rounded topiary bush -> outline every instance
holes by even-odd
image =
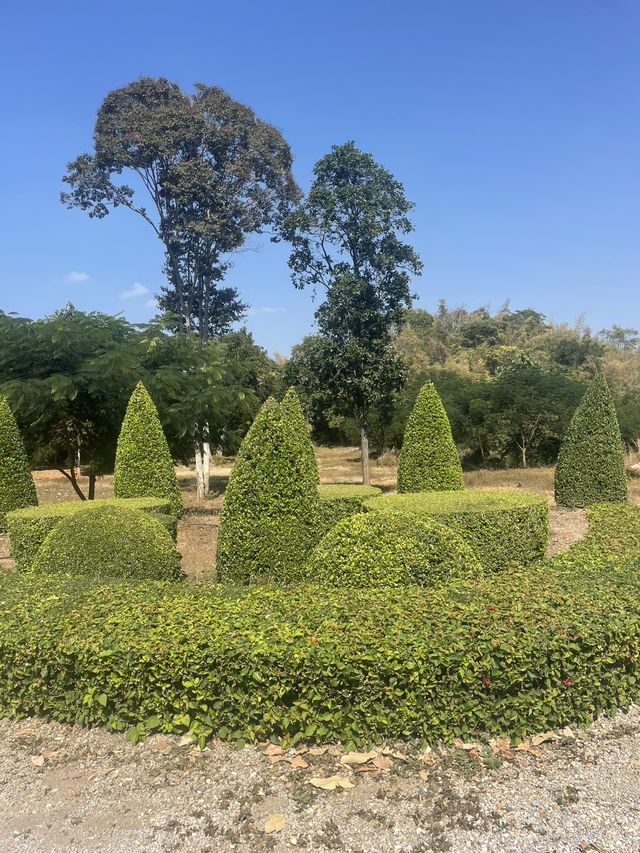
[[[336,586],[359,587],[395,587],[413,584],[425,586],[434,586],[458,578],[482,574],[482,568],[471,548],[458,534],[438,521],[399,513],[363,513],[344,519],[328,532],[315,549],[307,565],[307,576],[315,582]]]
[[[48,574],[60,572],[85,576],[161,579],[177,579],[184,576],[180,567],[180,555],[169,533],[162,523],[141,510],[133,510],[111,504],[104,506],[98,504],[81,512],[74,514],[59,522],[46,538],[36,556],[32,568],[35,573]]]
[[[555,474],[555,498],[558,505],[569,507],[584,507],[601,502],[624,503],[627,499],[627,487],[623,446],[613,399],[603,374],[597,374],[585,393],[570,422],[560,448]]]
[[[86,502],[77,500],[24,508],[7,513],[7,530],[9,535],[10,549],[18,570],[29,570],[42,544],[50,532],[64,519],[97,506],[113,505],[120,506],[126,509],[139,510],[152,514],[157,514],[158,518],[172,535],[177,522],[174,516],[169,516],[169,502],[165,499],[149,497],[125,499],[108,499]]]
[[[548,543],[549,529],[548,501],[544,496],[526,492],[499,490],[471,490],[462,492],[425,492],[414,494],[388,495],[368,500],[365,504],[366,511],[409,514],[415,518],[434,518],[459,533],[471,547],[486,571],[500,571],[518,564],[525,565],[543,557]]]
[[[397,477],[397,489],[399,493],[412,493],[435,490],[442,491],[463,490],[464,486],[461,465],[452,436],[450,424],[439,395],[432,382],[428,381],[419,392],[416,402],[406,424],[402,448],[399,459]]]
[[[318,476],[317,464],[300,404],[295,392],[290,388],[281,405],[270,397],[260,410],[241,445],[227,486],[220,516],[216,565],[219,578],[240,583],[269,578],[282,582],[298,579],[309,552],[317,540]]]
[[[6,516],[8,512],[24,507],[37,505],[37,498],[35,486],[22,439],[15,419],[6,398],[0,395],[0,532],[4,532],[6,528]]]
[[[130,398],[118,440],[113,480],[114,496],[118,498],[127,498],[151,496],[169,499],[171,513],[178,516],[182,513],[182,498],[171,455],[155,406],[143,384],[139,382]]]

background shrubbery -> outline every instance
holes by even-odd
[[[7,401],[4,397],[0,395],[0,534],[6,530],[6,514],[13,510],[24,507],[37,505],[37,498],[35,486],[27,457],[17,424]]]

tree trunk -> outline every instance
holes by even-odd
[[[71,483],[76,493],[81,500],[87,500],[81,489],[77,481],[76,475],[75,466],[71,465],[70,468],[70,474],[62,468],[58,467],[57,470],[65,476]]]
[[[360,441],[362,465],[362,475],[363,485],[370,485],[369,458],[369,446],[367,425],[366,418],[366,412],[361,408],[358,413],[360,424]]]
[[[207,441],[197,441],[195,449],[196,479],[197,500],[205,500],[209,492],[210,467],[211,455],[210,443]]]
[[[520,445],[522,460],[522,465],[523,469],[527,469],[526,447],[527,447],[526,442],[524,436],[522,438],[522,444]]]
[[[94,471],[90,469],[89,476],[88,500],[95,500],[95,495],[96,475]]]

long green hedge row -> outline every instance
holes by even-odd
[[[371,499],[365,502],[365,508],[370,511],[401,513],[433,518],[450,527],[467,541],[485,570],[489,572],[501,571],[519,564],[523,565],[541,559],[544,555],[549,537],[548,503],[544,496],[526,492],[501,490],[489,491],[473,491],[425,492],[414,494],[389,495]]]
[[[0,714],[15,717],[36,714],[62,721],[104,725],[136,739],[148,731],[189,731],[202,742],[211,734],[240,741],[280,736],[286,742],[340,739],[349,746],[392,737],[452,740],[480,731],[515,736],[573,723],[588,723],[596,713],[637,701],[640,696],[640,579],[637,550],[630,546],[638,531],[637,514],[632,518],[606,516],[608,542],[617,535],[620,553],[607,552],[597,543],[590,555],[583,546],[556,559],[475,581],[426,590],[408,586],[399,597],[397,591],[352,589],[349,593],[306,585],[286,592],[270,586],[239,589],[152,582],[91,587],[86,580],[72,582],[51,578],[45,590],[35,575],[0,575]]]
[[[71,501],[32,507],[16,510],[7,514],[7,528],[9,535],[11,552],[17,568],[21,570],[29,570],[41,546],[49,533],[63,520],[73,515],[90,509],[94,506],[121,506],[144,511],[153,514],[167,529],[175,539],[177,521],[174,516],[169,515],[171,502],[167,498],[147,497],[139,498],[118,498],[95,501]]]

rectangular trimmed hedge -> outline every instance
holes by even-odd
[[[360,512],[364,511],[364,504],[366,500],[381,495],[381,489],[377,487],[355,484],[319,484],[318,489],[319,502],[318,519],[318,533],[317,542],[336,524],[343,519]]]
[[[529,492],[504,490],[468,490],[470,491],[425,492],[385,495],[365,502],[365,509],[371,511],[413,513],[433,518],[452,528],[470,544],[484,569],[490,572],[498,572],[517,565],[525,565],[544,558],[549,536],[549,518],[548,501],[544,496]]]
[[[0,575],[0,714],[14,717],[35,714],[65,722],[106,725],[111,730],[127,731],[133,741],[148,731],[190,731],[203,742],[209,736],[252,741],[277,736],[292,744],[303,738],[360,745],[387,737],[452,740],[480,731],[515,736],[573,723],[588,723],[596,713],[638,700],[640,693],[640,584],[636,553],[615,556],[569,557],[438,590],[407,588],[399,599],[396,591],[352,589],[349,594],[307,585],[283,591],[275,587],[233,588],[150,583],[91,587],[86,581],[62,582],[52,578],[43,593],[41,581],[30,575]]]
[[[11,552],[17,568],[21,570],[30,569],[36,555],[48,533],[64,518],[100,503],[122,505],[148,512],[156,516],[174,537],[177,521],[173,516],[169,516],[170,510],[170,503],[168,499],[152,497],[126,499],[118,498],[96,501],[71,501],[24,508],[7,513],[7,526]]]

